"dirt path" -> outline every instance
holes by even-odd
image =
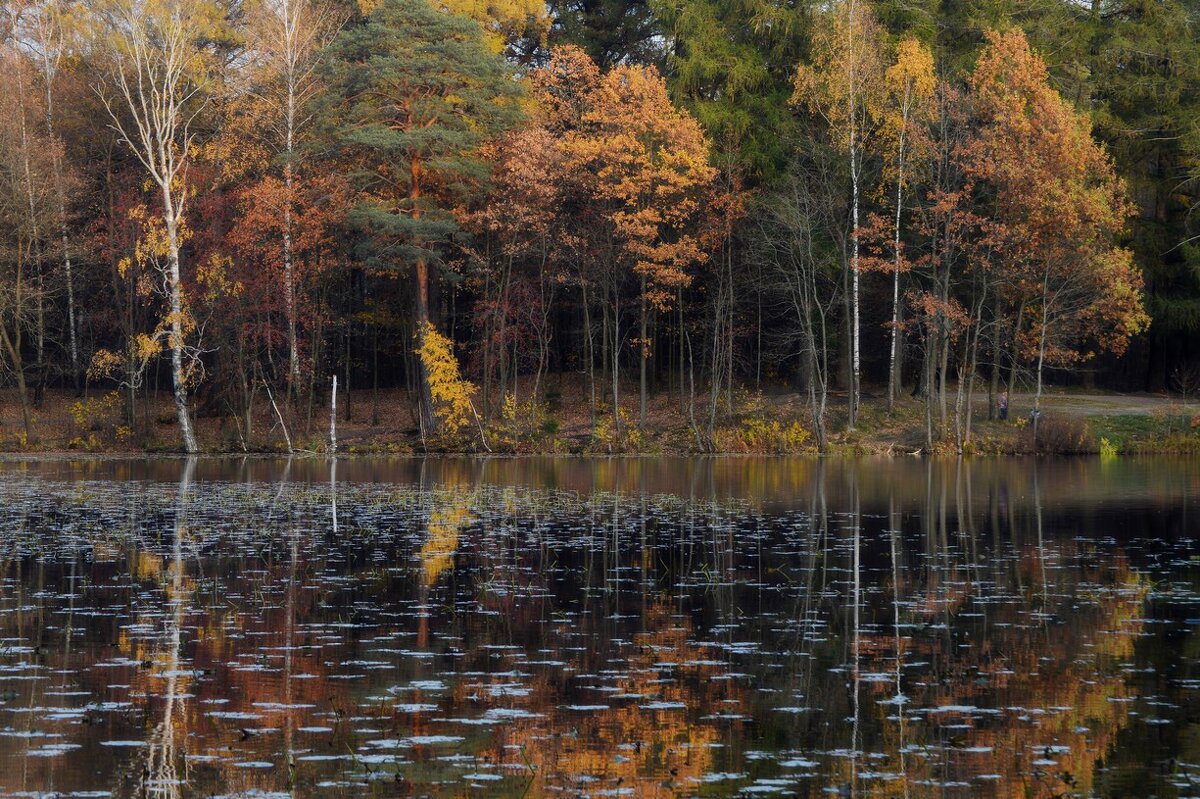
[[[1129,394],[1067,393],[1043,394],[1042,406],[1045,411],[1064,413],[1082,417],[1093,416],[1143,415],[1156,412],[1187,413],[1200,412],[1200,403],[1192,402],[1185,405],[1178,397],[1143,394]],[[1026,413],[1033,403],[1033,393],[1016,395],[1010,402],[1011,413]]]

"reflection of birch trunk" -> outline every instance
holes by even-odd
[[[1046,553],[1044,543],[1042,505],[1036,460],[1033,466],[1033,493],[1038,555],[1042,590],[1042,597],[1043,611],[1048,605],[1048,592],[1046,562]]]
[[[330,460],[330,486],[331,512],[333,531],[336,535],[338,532],[338,520],[337,501],[336,478],[337,459],[335,458]]]
[[[182,630],[189,599],[189,590],[185,575],[183,552],[184,541],[187,536],[187,506],[196,464],[195,458],[187,458],[182,473],[177,501],[171,564],[169,568],[169,580],[166,590],[171,612],[165,616],[167,623],[165,657],[157,658],[165,679],[162,717],[152,732],[148,742],[146,767],[143,772],[140,794],[175,798],[181,796],[180,786],[186,782],[186,773],[181,780],[178,770],[179,759],[177,739],[186,739],[186,732],[177,730],[176,714],[185,719],[184,706],[185,698],[179,684],[182,656]]]
[[[860,697],[861,681],[860,667],[861,645],[860,627],[861,583],[861,522],[857,479],[857,475],[852,466],[850,470],[849,491],[850,509],[853,540],[852,567],[853,572],[852,647],[852,735],[850,759],[851,769],[850,791],[852,796],[856,795],[857,771],[860,743]]]
[[[895,501],[894,491],[889,491],[889,536],[892,573],[892,591],[895,674],[895,695],[893,699],[898,727],[898,743],[897,748],[901,778],[905,797],[909,796],[905,750],[905,724],[904,705],[908,702],[903,690],[902,672],[904,660],[902,640],[900,612],[901,602],[900,568],[899,563],[900,557],[901,517]]]
[[[288,540],[290,544],[285,614],[285,644],[284,649],[283,682],[284,702],[286,709],[284,728],[284,744],[288,776],[288,787],[293,789],[295,780],[294,733],[296,722],[292,690],[293,656],[295,641],[295,628],[297,577],[299,554],[299,532],[295,526],[293,513],[293,520]],[[280,481],[282,487],[291,464],[289,457],[284,479]]]

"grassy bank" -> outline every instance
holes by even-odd
[[[418,454],[428,452],[470,452],[502,454],[680,454],[702,452],[729,454],[817,454],[806,398],[794,393],[741,391],[710,406],[708,396],[697,397],[694,405],[676,392],[660,391],[649,402],[645,426],[640,425],[636,396],[630,391],[616,420],[609,405],[599,403],[594,417],[579,380],[554,379],[538,401],[509,401],[449,438],[421,441],[408,396],[400,391],[362,391],[340,396],[337,433],[340,454]],[[1009,421],[989,420],[984,397],[972,408],[972,430],[960,448],[967,454],[1183,454],[1200,453],[1200,406],[1189,406],[1167,397],[1059,392],[1045,396],[1036,446],[1027,414],[1033,398],[1015,394]],[[174,411],[168,392],[140,397],[131,419],[120,397],[115,392],[93,392],[79,398],[68,392],[49,391],[33,415],[33,436],[26,436],[15,395],[0,391],[0,452],[167,453],[180,449]],[[274,408],[264,399],[250,416],[221,412],[218,402],[199,403],[195,421],[203,451],[210,453],[325,453],[329,446],[329,408],[318,405]],[[882,399],[865,396],[855,431],[846,429],[843,397],[830,397],[828,455],[892,454],[926,454],[925,404],[908,396],[890,410]],[[960,449],[951,407],[931,449],[934,454],[956,454]]]

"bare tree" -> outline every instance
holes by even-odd
[[[839,298],[837,273],[841,270],[841,247],[829,237],[838,238],[842,219],[838,203],[832,199],[838,192],[836,173],[826,159],[819,159],[810,169],[793,174],[782,189],[768,199],[760,215],[761,233],[757,236],[755,254],[763,263],[763,272],[770,285],[785,287],[779,296],[786,299],[785,313],[794,320],[793,333],[784,344],[789,353],[800,355],[803,380],[807,389],[814,438],[819,448],[824,449],[828,441],[827,424],[829,380],[830,327]]]
[[[44,305],[36,275],[45,243],[42,237],[53,217],[51,187],[52,162],[59,157],[57,143],[40,134],[35,125],[39,110],[29,90],[33,71],[28,61],[12,48],[0,49],[0,187],[0,348],[13,373],[20,398],[26,441],[34,440],[34,431],[23,350],[23,332]]]
[[[65,0],[45,0],[23,14],[19,39],[37,62],[42,72],[45,132],[48,139],[53,140],[56,135],[56,114],[54,84],[64,56],[68,50],[68,27],[64,18],[67,12]],[[68,205],[69,181],[62,150],[53,147],[52,173],[57,215],[56,222],[67,302],[68,346],[71,376],[77,392],[81,391],[83,375],[77,333],[77,313],[73,267],[68,228]]]

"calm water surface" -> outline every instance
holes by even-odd
[[[348,461],[33,461],[0,464],[0,796],[175,797],[510,796],[514,797],[835,796],[1200,796],[1200,469],[1191,461],[1010,460],[829,462],[776,459]]]

